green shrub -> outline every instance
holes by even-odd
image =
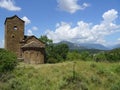
[[[49,58],[47,61],[47,63],[57,63],[58,61],[54,58]]]
[[[68,52],[67,57],[68,60],[72,61],[77,60],[81,58],[81,56],[79,52],[71,51],[73,52]]]
[[[16,55],[10,52],[3,49],[0,49],[0,72],[4,72],[8,71],[13,70],[17,63],[17,59]]]

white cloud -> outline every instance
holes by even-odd
[[[88,3],[83,3],[83,9],[90,6]]]
[[[61,10],[71,13],[74,13],[79,10],[82,10],[89,6],[89,4],[85,3],[84,3],[81,5],[78,4],[78,0],[57,0],[58,4],[58,8]]]
[[[36,30],[35,31],[39,29],[35,26],[34,27],[33,25],[32,30]]]
[[[0,7],[3,8],[4,8],[11,11],[20,11],[22,9],[20,7],[16,6],[15,7],[15,3],[14,0],[0,0]]]
[[[33,31],[37,31],[38,29],[38,27],[34,26],[33,27],[27,30],[27,35],[29,36],[33,35]],[[29,17],[23,16],[25,17],[20,18],[25,21],[25,25],[27,25],[31,23],[30,19],[27,18]]]
[[[27,30],[27,35],[29,36],[34,35],[33,32],[38,30],[38,27],[34,26],[33,27]]]
[[[3,40],[1,41],[0,42],[0,48],[4,48],[4,40]]]
[[[120,38],[118,38],[118,41],[120,41]]]
[[[108,10],[108,11],[104,13],[102,17],[103,17],[105,23],[109,23],[113,21],[118,17],[118,12],[114,9],[110,9],[112,10]]]
[[[31,21],[25,16],[20,19],[24,20],[26,25],[31,23]]]
[[[27,31],[27,35],[29,36],[33,35],[33,31],[30,29],[28,30]]]
[[[50,30],[48,30],[46,31],[46,35],[55,42],[59,42],[65,40],[78,43],[95,43],[106,44],[106,42],[104,38],[105,36],[110,35],[117,32],[120,32],[120,25],[118,25],[114,22],[118,15],[117,14],[119,13],[115,13],[118,11],[112,9],[110,10],[109,10],[103,14],[103,19],[100,24],[94,25],[93,25],[90,23],[89,23],[82,21],[78,21],[75,27],[71,27],[71,24],[65,22],[57,23],[57,26],[55,30],[54,31]],[[106,19],[109,19],[108,17],[112,17],[110,19],[112,19],[108,22],[107,23],[107,24],[103,22],[109,21]],[[113,13],[109,15],[109,12],[111,12]]]

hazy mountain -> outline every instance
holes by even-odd
[[[82,46],[81,46],[78,44],[66,41],[62,41],[58,43],[64,43],[68,45],[70,49],[86,49],[86,47]]]
[[[102,50],[106,50],[110,49],[104,46],[105,45],[97,44],[87,43],[83,43],[78,45],[83,46],[87,48],[88,49],[96,49]]]
[[[118,45],[114,45],[112,48],[114,49],[115,48],[120,48],[120,44],[116,44]]]
[[[70,49],[96,49],[103,50],[107,50],[110,49],[100,44],[96,44],[84,43],[79,44],[73,43],[66,41],[62,41],[58,43],[64,43],[68,45]]]

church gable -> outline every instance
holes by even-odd
[[[37,38],[34,36],[28,36],[25,40],[25,44],[27,44],[33,41],[37,42],[37,44],[38,42],[40,46],[45,48],[45,44]]]

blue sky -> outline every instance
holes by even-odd
[[[28,0],[0,0],[0,47],[4,47],[4,22],[6,17],[10,17],[16,15],[18,16],[26,22],[25,29],[25,34],[28,35],[36,35],[34,36],[39,37],[42,35],[46,35],[55,42],[59,42],[65,40],[77,43],[97,43],[102,44],[107,46],[108,45],[120,44],[120,8],[119,3],[120,5],[120,0]]]

